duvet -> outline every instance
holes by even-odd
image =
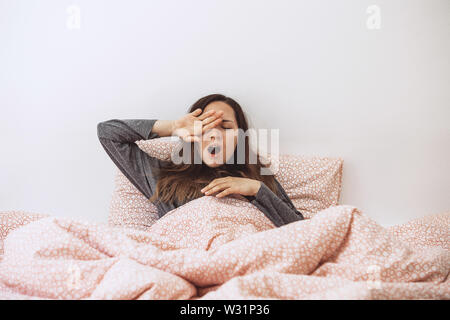
[[[220,199],[210,196],[205,196],[172,210],[145,231],[114,227],[108,225],[27,212],[11,211],[0,213],[0,299],[450,299],[450,250],[449,231],[450,213],[435,215],[400,226],[384,228],[353,206],[339,205],[318,212],[308,219],[276,228],[252,203],[229,197]]]

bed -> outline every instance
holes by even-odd
[[[339,158],[282,155],[268,160],[278,168],[276,176],[299,211],[303,213],[306,219],[277,228],[253,205],[241,198],[204,196],[175,209],[158,219],[155,209],[118,170],[115,177],[115,187],[107,223],[95,223],[37,213],[18,211],[0,212],[0,299],[300,299],[450,299],[450,237],[449,232],[450,212],[431,214],[402,225],[385,228],[365,214],[362,209],[339,203],[342,181],[343,160]],[[169,157],[176,145],[166,140],[155,139],[135,142],[148,154],[162,159]]]

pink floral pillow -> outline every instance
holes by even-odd
[[[125,227],[147,231],[151,225],[159,219],[157,207],[145,197],[128,179],[118,168],[117,170],[114,183],[115,185],[110,205],[108,224],[112,226]],[[148,140],[146,151],[150,155],[162,160],[170,160],[172,151],[178,142],[171,140],[171,137],[162,137],[160,138]],[[141,141],[135,141],[139,145]]]
[[[108,220],[108,224],[112,226],[127,227],[146,231],[152,224],[158,220],[158,214],[156,206],[145,197],[122,173],[118,168],[115,178],[115,186],[111,200]]]
[[[312,217],[315,213],[331,206],[338,205],[342,186],[343,158],[337,158],[312,156],[290,155],[280,155],[279,159],[271,159],[270,154],[266,160],[273,161],[272,168],[277,168],[275,176],[283,187],[297,209],[307,218]],[[154,157],[165,160],[169,160],[174,148],[181,142],[165,137],[153,139],[135,141],[141,150]]]
[[[343,159],[339,158],[312,156],[292,155],[284,154],[286,155],[280,155],[278,160],[272,160],[269,154],[268,158],[272,163],[276,178],[280,183],[293,203],[297,210],[301,212],[306,218],[310,218],[316,213],[329,207],[334,206],[339,204],[340,195],[342,187]]]

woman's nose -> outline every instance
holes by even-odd
[[[221,133],[216,129],[214,128],[207,132],[206,136],[207,140],[215,141],[220,139],[220,135]]]

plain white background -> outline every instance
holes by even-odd
[[[21,210],[102,222],[106,221],[113,187],[114,166],[97,139],[96,126],[98,122],[114,118],[141,118],[172,119],[180,117],[198,98],[210,93],[225,93],[240,102],[255,128],[280,128],[281,153],[343,157],[345,164],[341,203],[354,205],[383,225],[398,224],[427,214],[448,211],[450,207],[450,63],[450,0],[333,1],[196,0],[192,1],[20,0],[0,0],[0,104],[1,108],[0,211]],[[371,4],[380,8],[380,29],[369,29],[366,22],[372,15],[366,11]],[[74,29],[73,11],[66,11],[71,4],[80,9],[80,29]]]

